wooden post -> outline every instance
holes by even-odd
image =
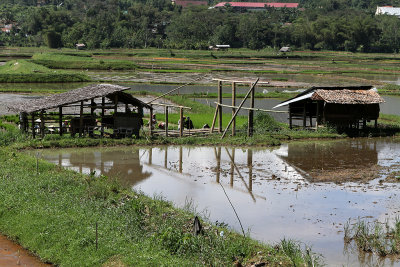
[[[45,132],[44,114],[44,110],[41,110],[40,113],[40,121],[41,119],[40,125],[41,137],[44,138]]]
[[[375,125],[374,125],[376,129],[378,126],[377,119],[375,119]]]
[[[216,108],[213,119],[212,124],[210,129],[210,133],[213,133],[214,129],[217,116],[219,108],[219,106],[217,103]]]
[[[80,114],[79,129],[79,137],[82,137],[83,129],[83,103],[85,102],[81,101],[80,108]]]
[[[222,132],[222,106],[218,105],[218,127],[219,127],[218,131],[221,132]],[[218,81],[218,103],[221,104],[222,104],[222,81]]]
[[[152,119],[153,115],[153,110],[154,109],[150,108],[150,112],[149,125],[150,136],[154,135],[153,134],[153,123]]]
[[[94,112],[96,108],[95,107],[96,103],[95,105],[94,99],[91,99],[91,116],[94,116]]]
[[[303,113],[303,128],[306,128],[306,102],[304,102]]]
[[[183,121],[183,108],[180,108],[180,113],[179,128],[179,136],[182,137],[183,135],[183,130],[184,126]]]
[[[253,126],[254,112],[253,110],[249,110],[248,115],[248,136],[252,136],[253,134]],[[252,92],[251,90],[250,101],[250,108],[254,108],[254,107],[255,89],[253,88]],[[251,85],[250,86],[251,88]]]
[[[367,128],[366,127],[366,119],[363,119],[363,129]]]
[[[316,128],[318,131],[319,121],[319,102],[317,101],[316,116]]]
[[[35,126],[35,113],[33,113],[35,112],[31,113],[31,119],[32,135],[34,139],[36,137]]]
[[[114,111],[115,116],[118,110],[118,96],[116,93],[115,98],[114,102],[115,100]]]
[[[235,106],[236,104],[236,83],[234,82],[232,82],[232,106]],[[232,124],[232,136],[235,136],[236,132],[236,118],[235,118]],[[236,109],[234,108],[232,108],[232,116],[234,116]]]
[[[259,78],[257,78],[257,79],[253,84],[253,85],[247,93],[246,95],[240,104],[234,115],[228,124],[226,128],[221,137],[221,139],[224,138],[224,137],[232,122],[235,118],[243,105],[246,100],[251,92],[254,88],[258,82],[259,80]]]
[[[165,106],[165,125],[164,123],[165,129],[165,136],[168,137],[168,106]]]
[[[62,110],[62,106],[60,106],[59,109],[59,135],[62,136],[63,134],[63,122],[62,117],[63,119]]]
[[[289,109],[288,107],[289,111],[289,126],[291,130],[293,126],[292,123],[292,111],[290,107],[290,103],[289,105]]]
[[[104,137],[104,126],[103,121],[105,114],[105,97],[102,97],[101,115],[102,119],[101,124],[101,137]]]

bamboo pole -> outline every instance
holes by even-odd
[[[164,123],[165,131],[165,136],[168,137],[168,106],[165,106],[165,125]]]
[[[79,129],[79,137],[82,137],[83,129],[83,101],[81,101],[80,110],[80,114]]]
[[[62,106],[59,106],[59,130],[60,128],[59,133],[59,135],[62,136],[63,134],[63,129],[62,125],[63,127],[62,120],[63,115],[62,112]]]
[[[101,112],[101,119],[102,117],[101,126],[101,137],[104,137],[104,126],[103,121],[105,114],[105,97],[102,97]]]
[[[216,108],[213,119],[212,124],[210,129],[210,133],[213,133],[214,129],[217,116],[219,108],[219,107],[218,103],[214,102],[217,104],[216,107]]]
[[[222,106],[220,105],[218,105],[218,128],[219,126],[218,132],[221,132],[222,130]],[[220,81],[218,81],[218,103],[221,104],[222,104],[222,82]]]
[[[180,108],[180,113],[179,128],[179,136],[182,137],[183,135],[183,126],[184,128],[183,119],[183,108]]]
[[[274,113],[288,113],[288,111],[283,111],[271,110],[267,110],[265,109],[255,108],[241,107],[241,109],[248,110],[260,111]],[[221,106],[231,108],[236,108],[234,109],[238,108],[238,106],[234,106],[223,104],[221,104]],[[218,102],[214,102],[214,103],[218,105]]]
[[[248,136],[252,136],[253,135],[253,131],[254,115],[254,111],[252,110],[254,107],[255,90],[254,88],[251,92],[250,97],[250,109],[248,115]]]
[[[190,84],[203,78],[204,76],[204,75],[200,77],[199,77],[192,81],[187,83],[172,90],[170,90],[170,91],[155,98],[146,103],[147,104],[149,104],[156,100],[161,98],[173,92]]]
[[[34,138],[36,137],[35,128],[35,113],[33,113],[35,112],[31,113],[31,121],[32,133],[32,137]]]
[[[236,83],[234,82],[232,82],[232,107],[233,105],[232,112],[232,117],[233,117],[235,113],[235,109],[234,107],[236,104]],[[232,136],[235,136],[236,132],[236,118],[235,118],[232,125]]]
[[[251,92],[254,88],[258,82],[259,80],[259,78],[257,78],[253,85],[247,93],[246,95],[240,104],[234,115],[231,120],[228,124],[226,128],[221,137],[221,139],[225,137],[226,133],[235,117],[236,117],[241,108]]]
[[[44,119],[44,110],[41,110],[40,113],[40,121],[41,119],[40,126],[41,136],[43,139],[45,134]]]

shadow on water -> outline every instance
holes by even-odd
[[[51,162],[85,173],[95,173],[120,178],[123,183],[143,192],[149,196],[160,195],[182,207],[190,198],[199,212],[206,210],[211,221],[226,222],[235,229],[240,229],[236,218],[219,184],[224,186],[238,213],[245,228],[249,228],[252,236],[257,239],[268,242],[276,242],[285,237],[296,239],[312,246],[314,251],[323,254],[328,265],[373,266],[380,264],[399,265],[399,261],[393,261],[366,254],[362,257],[357,250],[344,249],[343,234],[343,225],[349,219],[384,220],[393,219],[400,214],[398,188],[397,184],[377,182],[392,172],[400,169],[400,144],[393,139],[350,139],[338,141],[293,143],[287,144],[273,150],[265,148],[203,147],[166,146],[138,148],[114,148],[43,150],[41,156]]]

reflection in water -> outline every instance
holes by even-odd
[[[126,148],[70,150],[43,150],[43,157],[57,164],[87,173],[92,171],[101,172],[108,176],[118,176],[126,183],[150,196],[160,194],[178,206],[184,206],[188,199],[195,203],[198,211],[206,210],[212,221],[216,220],[225,222],[240,231],[240,226],[218,182],[222,184],[236,209],[245,228],[249,228],[252,236],[260,240],[271,242],[279,241],[284,237],[296,239],[312,246],[313,250],[324,255],[327,265],[365,266],[381,264],[378,259],[369,254],[361,255],[355,250],[344,249],[343,238],[343,224],[349,219],[381,220],[392,219],[400,214],[399,206],[400,198],[397,184],[388,184],[374,182],[356,183],[348,182],[340,184],[315,182],[318,173],[327,173],[332,176],[341,171],[355,170],[346,173],[350,178],[361,170],[373,165],[394,170],[399,168],[400,158],[400,144],[390,139],[349,139],[340,141],[296,143],[287,144],[273,150],[261,148],[203,147],[192,147],[172,146],[168,147]],[[388,260],[384,260],[382,264],[393,264]],[[395,260],[394,265],[400,264]]]

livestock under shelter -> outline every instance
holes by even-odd
[[[139,131],[143,123],[143,109],[148,108],[152,114],[152,107],[129,94],[124,91],[131,88],[108,84],[98,84],[88,86],[70,91],[41,98],[18,103],[8,107],[12,111],[16,112],[20,114],[20,127],[23,132],[27,133],[31,133],[33,137],[39,136],[44,137],[45,134],[70,134],[72,137],[79,133],[79,137],[86,135],[91,137],[98,136],[108,136],[118,138],[124,137],[139,136]]]
[[[303,128],[309,127],[313,127],[313,120],[315,123],[315,128],[322,124],[324,125],[328,124],[343,128],[355,128],[359,129],[361,124],[364,129],[368,121],[375,121],[375,127],[377,127],[377,121],[380,109],[379,104],[385,102],[372,86],[346,86],[342,87],[313,87],[301,93],[296,96],[277,105],[273,108],[289,105],[289,125],[292,129],[294,120],[301,120]],[[309,126],[306,125],[309,120]]]

